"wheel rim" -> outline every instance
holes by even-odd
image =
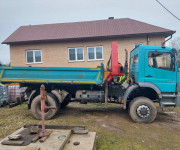
[[[146,105],[142,104],[144,105],[139,105],[136,110],[137,115],[141,118],[146,118],[150,116],[150,108]]]
[[[36,106],[36,109],[39,114],[41,114],[41,102],[40,100]],[[44,113],[45,112],[46,115],[50,110],[49,109],[45,109]],[[49,103],[47,101],[45,102],[46,106],[49,106]]]

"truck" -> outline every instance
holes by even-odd
[[[160,46],[139,45],[130,52],[129,65],[128,64],[128,51],[126,50],[125,62],[124,67],[118,60],[118,47],[117,42],[112,42],[111,47],[111,55],[105,70],[103,63],[95,68],[77,68],[55,67],[0,67],[0,80],[3,84],[14,83],[12,82],[18,83],[23,87],[27,87],[25,92],[28,98],[28,109],[30,109],[34,117],[38,119],[41,119],[40,98],[40,87],[42,83],[46,87],[47,95],[46,105],[55,107],[57,108],[46,111],[45,115],[45,119],[50,119],[55,116],[57,112],[66,107],[70,102],[77,101],[84,104],[89,102],[110,103],[116,103],[123,106],[123,109],[127,109],[133,121],[141,123],[148,123],[153,122],[157,115],[157,109],[155,103],[159,103],[161,108],[168,107],[175,107],[180,106],[180,93],[179,74],[176,59],[176,50],[168,47]]]

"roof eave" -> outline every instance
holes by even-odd
[[[85,40],[100,39],[114,38],[121,37],[133,36],[138,35],[138,36],[145,35],[164,35],[166,39],[169,36],[174,34],[175,33],[177,32],[175,31],[169,30],[171,31],[162,32],[158,32],[142,33],[131,34],[115,35],[101,36],[85,37],[70,38],[58,39],[48,39],[36,40],[24,41],[20,41],[6,42],[6,40],[1,43],[2,44],[6,44],[10,45],[13,44],[11,45],[16,44],[24,44],[35,43],[50,42],[62,42],[76,40],[83,40],[81,39]]]

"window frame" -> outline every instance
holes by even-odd
[[[41,64],[42,62],[42,50],[34,49],[30,50],[32,49],[28,49],[27,51],[26,49],[26,64]],[[40,51],[41,53],[41,62],[35,62],[35,51]],[[27,52],[28,52],[31,51],[33,52],[33,62],[28,62],[27,56]]]
[[[100,61],[104,60],[103,46],[91,46],[87,47],[87,56],[88,58],[87,57],[88,61]],[[96,49],[97,47],[101,47],[102,49],[102,59],[95,59],[97,58],[96,55]],[[89,52],[88,48],[94,48],[95,52],[94,50],[94,59],[89,59],[89,55],[88,50]]]
[[[79,62],[84,61],[84,47],[70,47],[72,48],[68,48],[68,62]],[[82,48],[83,50],[83,60],[77,60],[77,50],[78,48]],[[69,51],[69,49],[75,49],[75,60],[70,60]]]

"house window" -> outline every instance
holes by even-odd
[[[38,63],[42,63],[42,51],[40,50],[27,50],[26,53],[26,62],[27,64]]]
[[[143,43],[135,43],[134,46],[135,48],[139,46],[139,45],[143,45]]]
[[[87,49],[88,57],[88,61],[99,60],[103,60],[103,47],[102,46],[98,46],[96,47],[88,47]]]
[[[84,48],[70,48],[68,49],[69,55],[69,62],[80,61],[84,61]]]

